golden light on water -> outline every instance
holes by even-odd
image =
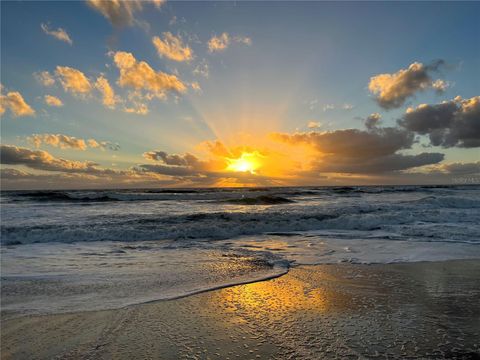
[[[261,166],[261,159],[263,156],[257,151],[253,152],[243,152],[240,157],[235,159],[227,158],[228,165],[226,169],[229,171],[240,172],[248,172],[255,175],[255,171]]]

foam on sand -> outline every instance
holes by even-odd
[[[24,246],[2,248],[2,316],[15,316],[29,314],[39,314],[58,313],[119,308],[130,305],[160,300],[172,299],[222,287],[268,279],[285,274],[288,270],[288,264],[277,259],[257,256],[254,252],[242,251],[222,251],[211,249],[175,247],[166,242],[118,243],[105,242],[101,243],[54,244],[36,244]]]

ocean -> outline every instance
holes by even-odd
[[[208,290],[280,276],[293,266],[347,262],[354,263],[382,263],[480,258],[480,185],[461,186],[390,186],[178,189],[42,191],[4,191],[1,195],[1,243],[2,311],[7,315],[52,313],[117,308],[151,301],[176,298]]]

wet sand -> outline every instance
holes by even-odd
[[[480,260],[456,261],[379,265],[355,265],[349,264],[306,266],[295,267],[286,275],[275,279],[207,292],[175,300],[161,301],[114,310],[39,316],[26,316],[2,320],[1,337],[1,359],[48,359],[52,358],[107,359],[239,359],[402,358],[445,358],[480,359]]]

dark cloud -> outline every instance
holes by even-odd
[[[159,174],[178,177],[195,176],[199,175],[200,170],[185,166],[171,166],[152,164],[143,164],[139,165],[140,170],[152,172]]]
[[[468,148],[480,146],[480,95],[469,99],[462,100],[459,96],[450,101],[432,105],[423,104],[415,108],[409,108],[403,118],[398,121],[399,125],[410,131],[423,135],[428,135],[432,145],[437,146],[441,146],[446,148],[454,146]]]
[[[414,142],[414,133],[402,129],[390,127],[391,128],[376,128],[366,131],[351,129],[323,132],[316,132],[289,134],[273,134],[274,138],[293,145],[300,144],[309,144],[318,151],[318,157],[312,163],[314,169],[320,173],[325,172],[369,174],[405,170],[417,167],[437,163],[443,160],[444,155],[439,153],[424,153],[416,155],[405,155],[398,152],[402,150],[410,149]]]
[[[83,162],[67,160],[59,158],[56,158],[47,152],[39,150],[31,150],[27,148],[19,147],[11,145],[1,145],[1,164],[14,165],[23,165],[33,169],[51,171],[76,172],[96,172],[101,171],[95,166],[99,165],[93,162]]]
[[[188,153],[181,155],[174,154],[170,155],[163,151],[151,151],[143,154],[144,158],[149,160],[160,161],[166,165],[181,166],[195,166],[199,164],[199,159],[193,155]]]
[[[480,161],[476,162],[470,163],[463,163],[459,162],[446,164],[442,164],[442,165],[437,167],[436,169],[449,174],[456,175],[480,175]]]
[[[73,173],[55,172],[36,174],[12,168],[5,168],[0,170],[0,176],[2,180],[2,189],[24,189],[28,190],[37,189],[76,189],[91,188],[95,189],[102,188],[142,188],[178,185],[178,179],[168,179],[162,178],[153,173],[145,172],[141,173],[133,171],[120,171],[109,174],[98,174],[94,175],[82,173]]]
[[[371,158],[363,158],[362,161],[355,161],[356,159],[346,157],[330,156],[325,157],[314,165],[315,169],[320,172],[371,174],[376,174],[395,171],[405,170],[417,167],[438,163],[444,159],[444,154],[438,153],[423,153],[415,155],[394,154]]]
[[[383,156],[392,154],[401,149],[409,149],[414,141],[414,135],[410,132],[396,128],[391,127],[387,128],[380,128],[373,131],[366,131],[355,129],[349,129],[324,132],[315,132],[288,134],[273,134],[274,138],[292,144],[308,143],[324,154],[332,154],[354,158],[369,158]]]
[[[378,113],[374,113],[370,115],[365,119],[365,125],[367,129],[372,129],[378,126],[378,125],[381,120],[381,115]]]
[[[181,155],[175,154],[169,154],[164,151],[156,150],[155,151],[145,152],[142,156],[149,160],[160,162],[160,164],[143,164],[139,165],[139,168],[144,171],[149,171],[160,174],[171,176],[197,176],[201,174],[208,174],[209,172],[207,163],[198,159],[197,157],[189,153]]]

